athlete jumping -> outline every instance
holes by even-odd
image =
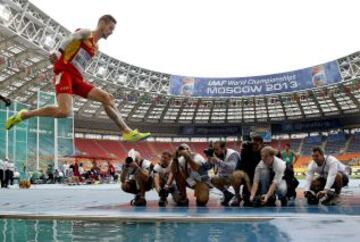
[[[16,114],[12,116],[7,120],[5,125],[6,129],[10,129],[14,126],[27,119],[38,116],[42,117],[65,118],[72,114],[73,99],[72,94],[75,94],[87,99],[101,102],[109,118],[113,120],[120,130],[124,141],[136,142],[145,139],[151,135],[150,133],[140,133],[137,129],[133,130],[126,124],[115,104],[111,94],[86,82],[83,76],[85,69],[95,55],[98,48],[97,43],[102,38],[107,39],[112,33],[116,25],[116,19],[110,15],[104,15],[99,19],[96,30],[92,31],[84,29],[79,29],[63,41],[58,51],[49,56],[49,60],[54,66],[53,70],[55,75],[54,81],[57,100],[57,106],[48,106],[30,111],[25,109],[21,110]]]

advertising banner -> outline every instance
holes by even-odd
[[[177,95],[199,97],[228,97],[253,96],[298,91],[326,85],[334,84],[342,81],[337,61],[331,62],[316,66],[295,71],[269,75],[249,77],[231,78],[211,78],[189,77],[171,75],[170,79],[169,95]]]

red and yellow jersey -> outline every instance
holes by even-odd
[[[94,40],[93,33],[89,33],[91,34],[85,39],[77,38],[71,38],[67,44],[63,46],[61,51],[62,53],[59,59],[54,65],[54,72],[57,73],[61,72],[62,70],[66,70],[70,71],[75,74],[79,75],[83,74],[86,68],[90,63],[95,55],[97,50],[97,46]]]

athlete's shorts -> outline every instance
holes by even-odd
[[[82,76],[73,74],[71,72],[63,70],[57,74],[55,74],[54,81],[56,93],[57,95],[62,93],[71,94],[75,94],[84,98],[87,98],[89,92],[95,87],[84,80]]]

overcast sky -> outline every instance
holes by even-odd
[[[122,61],[152,70],[173,74],[204,77],[235,77],[268,74],[293,70],[307,67],[336,59],[360,50],[360,0],[354,0],[233,0],[63,0],[59,1],[41,0],[30,1],[71,31],[77,28],[95,28],[98,18],[104,14],[112,14],[118,21],[115,33],[106,40],[100,40],[100,50]]]

